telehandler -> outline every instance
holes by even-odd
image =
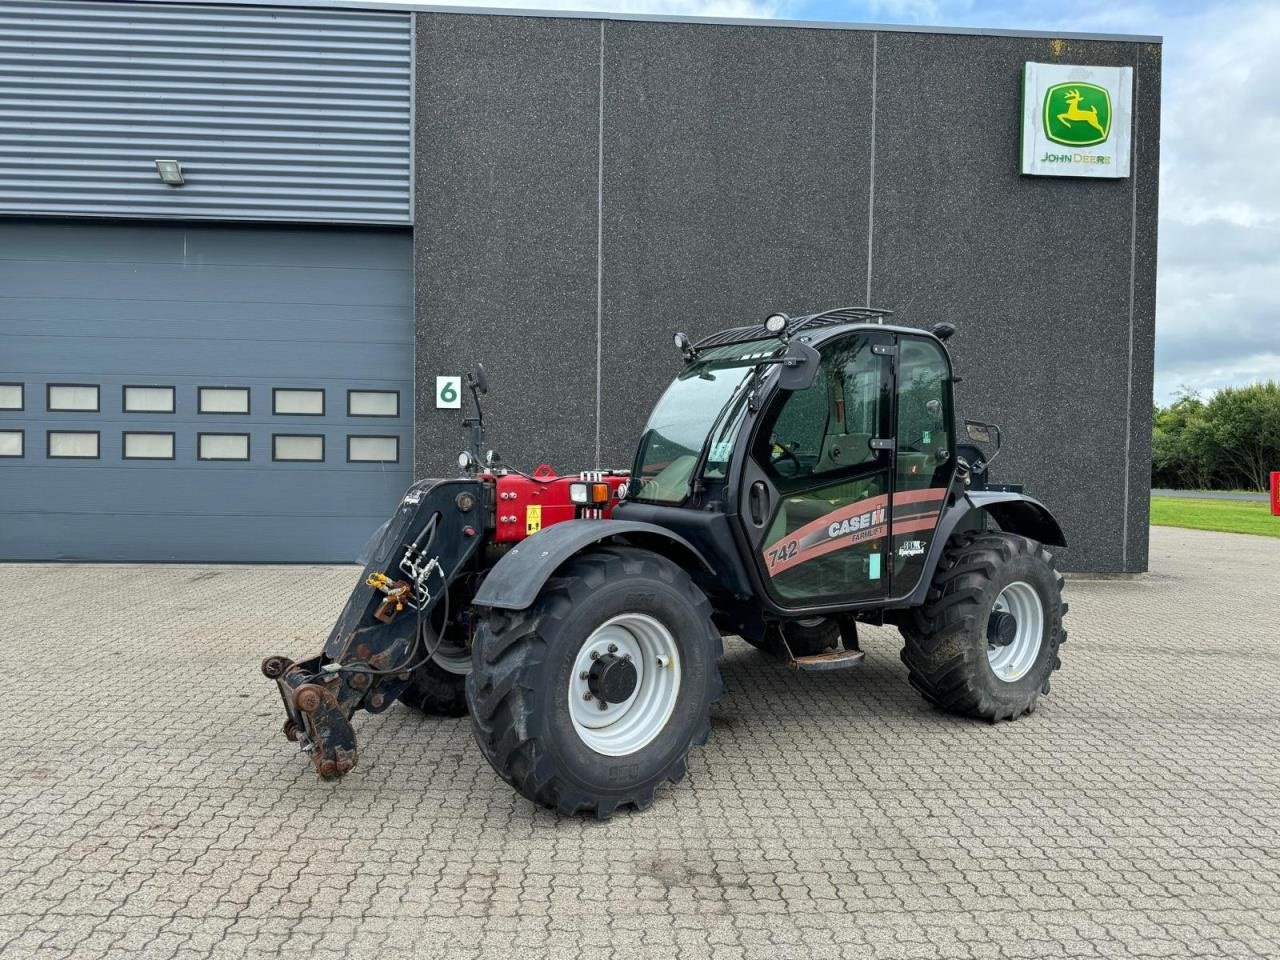
[[[278,684],[287,717],[283,732],[308,752],[321,778],[341,777],[357,764],[354,711],[383,712],[398,700],[425,713],[458,717],[469,711],[475,741],[499,775],[528,799],[564,813],[608,817],[621,807],[647,808],[659,785],[683,778],[690,749],[708,739],[711,707],[723,691],[717,665],[724,636],[737,635],[798,671],[834,671],[859,665],[858,622],[898,626],[910,683],[928,700],[946,710],[995,722],[1031,713],[1046,693],[1064,641],[1062,583],[1046,547],[1066,544],[1051,512],[1016,485],[993,485],[987,468],[1001,445],[998,426],[966,420],[963,442],[954,424],[949,323],[924,330],[890,324],[887,309],[840,308],[794,317],[778,314],[692,342],[683,332],[674,337],[685,364],[651,412],[630,470],[597,470],[561,477],[545,465],[526,475],[485,450],[480,396],[488,392],[483,366],[467,376],[473,402],[470,449],[459,456],[460,477],[416,481],[369,545],[365,567],[321,654],[303,661],[270,656],[262,671]]]

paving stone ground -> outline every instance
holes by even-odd
[[[277,695],[257,669],[264,653],[309,654],[319,647],[353,580],[353,568],[0,565],[0,621],[8,711],[0,768],[0,955],[7,960],[40,957],[492,957],[687,958],[1280,957],[1280,540],[1156,528],[1149,576],[1139,581],[1069,581],[1069,641],[1051,695],[1032,718],[993,726],[952,718],[926,705],[907,685],[895,632],[867,630],[861,671],[798,678],[734,640],[722,665],[729,693],[717,708],[711,744],[696,753],[686,782],[662,792],[652,809],[602,822],[559,818],[522,800],[489,771],[462,721],[423,718],[401,707],[360,721],[361,766],[341,783],[323,784],[280,734]]]

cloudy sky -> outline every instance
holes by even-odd
[[[1150,34],[1164,36],[1162,146],[1155,400],[1166,403],[1181,388],[1207,393],[1219,387],[1280,377],[1280,131],[1280,3],[1193,2],[1184,0],[1081,0],[1052,5],[1036,0],[598,0],[500,0],[489,5],[676,14]],[[484,0],[461,0],[467,6],[484,5]]]

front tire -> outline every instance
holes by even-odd
[[[911,613],[899,627],[906,643],[900,657],[908,668],[910,683],[929,701],[953,713],[995,721],[1034,712],[1040,696],[1049,694],[1051,673],[1062,665],[1058,651],[1067,638],[1062,621],[1068,607],[1061,597],[1063,579],[1054,566],[1052,556],[1039,543],[1011,533],[984,531],[959,534],[947,544],[923,606]]]
[[[607,819],[620,806],[643,809],[652,803],[657,786],[684,778],[690,747],[706,743],[710,728],[710,708],[723,691],[716,661],[722,651],[721,639],[712,622],[710,603],[683,570],[662,556],[634,548],[604,546],[575,558],[545,585],[532,606],[522,611],[493,610],[481,623],[473,645],[473,668],[466,685],[475,739],[496,772],[527,799],[565,814],[585,812]]]

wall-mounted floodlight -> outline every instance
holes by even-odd
[[[164,183],[171,186],[180,186],[184,184],[184,179],[179,161],[170,159],[156,159],[155,164],[158,174]]]

